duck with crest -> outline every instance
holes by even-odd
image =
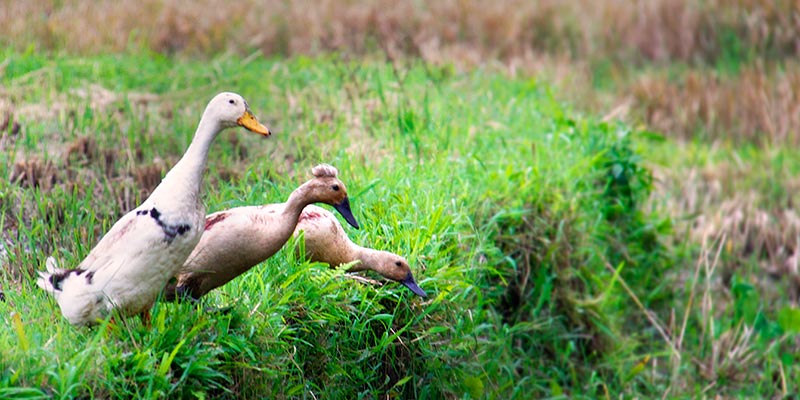
[[[142,204],[119,219],[103,237],[80,264],[71,269],[59,268],[52,257],[46,261],[47,270],[41,272],[36,284],[55,297],[65,318],[71,323],[77,325],[92,324],[112,313],[124,316],[142,314],[145,319],[149,318],[149,309],[169,279],[175,275],[200,240],[205,224],[205,211],[200,197],[203,177],[210,146],[215,137],[225,128],[240,126],[267,137],[271,132],[255,118],[244,98],[234,93],[224,92],[215,96],[206,107],[191,143],[183,156]]]
[[[164,297],[168,300],[187,296],[193,299],[198,299],[212,290],[225,284],[276,253],[291,237],[303,209],[308,205],[314,203],[325,203],[333,206],[353,228],[360,228],[352,213],[345,185],[337,178],[338,172],[335,167],[325,164],[319,164],[312,169],[313,179],[306,182],[292,192],[286,202],[255,206],[246,206],[225,210],[208,215],[205,220],[205,230],[200,241],[179,272],[176,282],[167,285]]]
[[[373,271],[384,277],[400,283],[420,297],[427,297],[426,293],[415,281],[407,260],[403,257],[390,252],[360,246],[354,243],[349,237],[333,214],[320,207],[309,205],[303,211],[294,232],[295,237],[303,236],[305,243],[305,253],[307,258],[312,261],[325,263],[334,266],[356,262],[348,271],[353,272],[367,270]]]

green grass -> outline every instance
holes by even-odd
[[[224,56],[205,61],[170,59],[151,54],[80,57],[6,51],[2,84],[16,104],[21,133],[2,135],[1,170],[5,177],[33,167],[36,180],[0,181],[3,232],[8,252],[0,277],[7,301],[0,304],[0,350],[0,397],[375,398],[384,396],[406,398],[652,397],[657,395],[698,396],[714,381],[719,393],[764,396],[779,392],[772,377],[780,370],[791,384],[800,376],[792,358],[780,355],[794,321],[792,309],[765,305],[748,282],[734,279],[734,307],[724,314],[705,313],[698,303],[705,283],[717,278],[710,270],[693,286],[684,277],[693,273],[700,247],[679,240],[661,203],[652,199],[653,179],[647,165],[667,162],[670,145],[629,127],[583,115],[556,100],[547,84],[533,79],[510,78],[484,69],[459,74],[448,68],[413,63],[397,69],[375,62],[353,63],[327,57],[282,61]],[[294,241],[274,257],[204,299],[201,305],[156,304],[150,329],[134,317],[115,327],[73,328],[61,316],[56,304],[33,283],[48,254],[58,255],[63,265],[76,265],[117,218],[140,201],[187,147],[205,102],[222,89],[242,93],[258,117],[276,132],[268,141],[242,131],[223,132],[211,148],[205,198],[208,210],[283,201],[319,161],[337,166],[363,230],[347,229],[354,241],[407,256],[427,299],[417,298],[399,284],[372,286],[347,278],[343,272],[294,257]],[[744,323],[764,327],[749,345],[759,363],[740,363],[757,382],[745,385],[740,376],[704,377],[697,369],[726,332],[741,332]],[[676,362],[664,335],[673,341],[684,310],[690,323]],[[233,306],[229,313],[208,313],[205,307]],[[66,151],[81,140],[91,143],[87,150]],[[99,106],[96,95],[111,99]],[[705,328],[716,317],[714,331]],[[38,111],[24,105],[45,105]]]

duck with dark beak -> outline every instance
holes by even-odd
[[[347,270],[353,272],[371,270],[386,278],[397,282],[405,286],[418,296],[423,297],[427,296],[426,292],[418,286],[411,271],[408,261],[403,257],[390,252],[360,246],[352,242],[334,214],[320,207],[308,205],[301,215],[294,233],[295,237],[303,236],[305,243],[305,254],[312,261],[326,263],[334,267],[344,264],[358,262]]]
[[[332,205],[354,229],[360,227],[352,213],[345,185],[337,177],[338,171],[330,165],[322,164],[312,168],[313,178],[293,191],[286,202],[256,206],[239,207],[214,213],[206,216],[204,231],[200,241],[179,271],[176,282],[168,284],[165,291],[165,298],[171,300],[183,294],[196,299],[232,280],[273,255],[286,243],[294,231],[303,210],[307,205],[318,202]]]

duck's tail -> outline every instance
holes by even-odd
[[[61,282],[65,276],[70,272],[59,267],[54,257],[50,256],[46,260],[46,271],[38,271],[39,276],[36,282],[38,286],[47,292],[52,294],[57,298],[62,291]]]

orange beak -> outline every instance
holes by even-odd
[[[243,115],[237,119],[237,124],[253,132],[260,134],[264,136],[270,136],[271,134],[270,130],[258,121],[252,112],[248,108]]]

